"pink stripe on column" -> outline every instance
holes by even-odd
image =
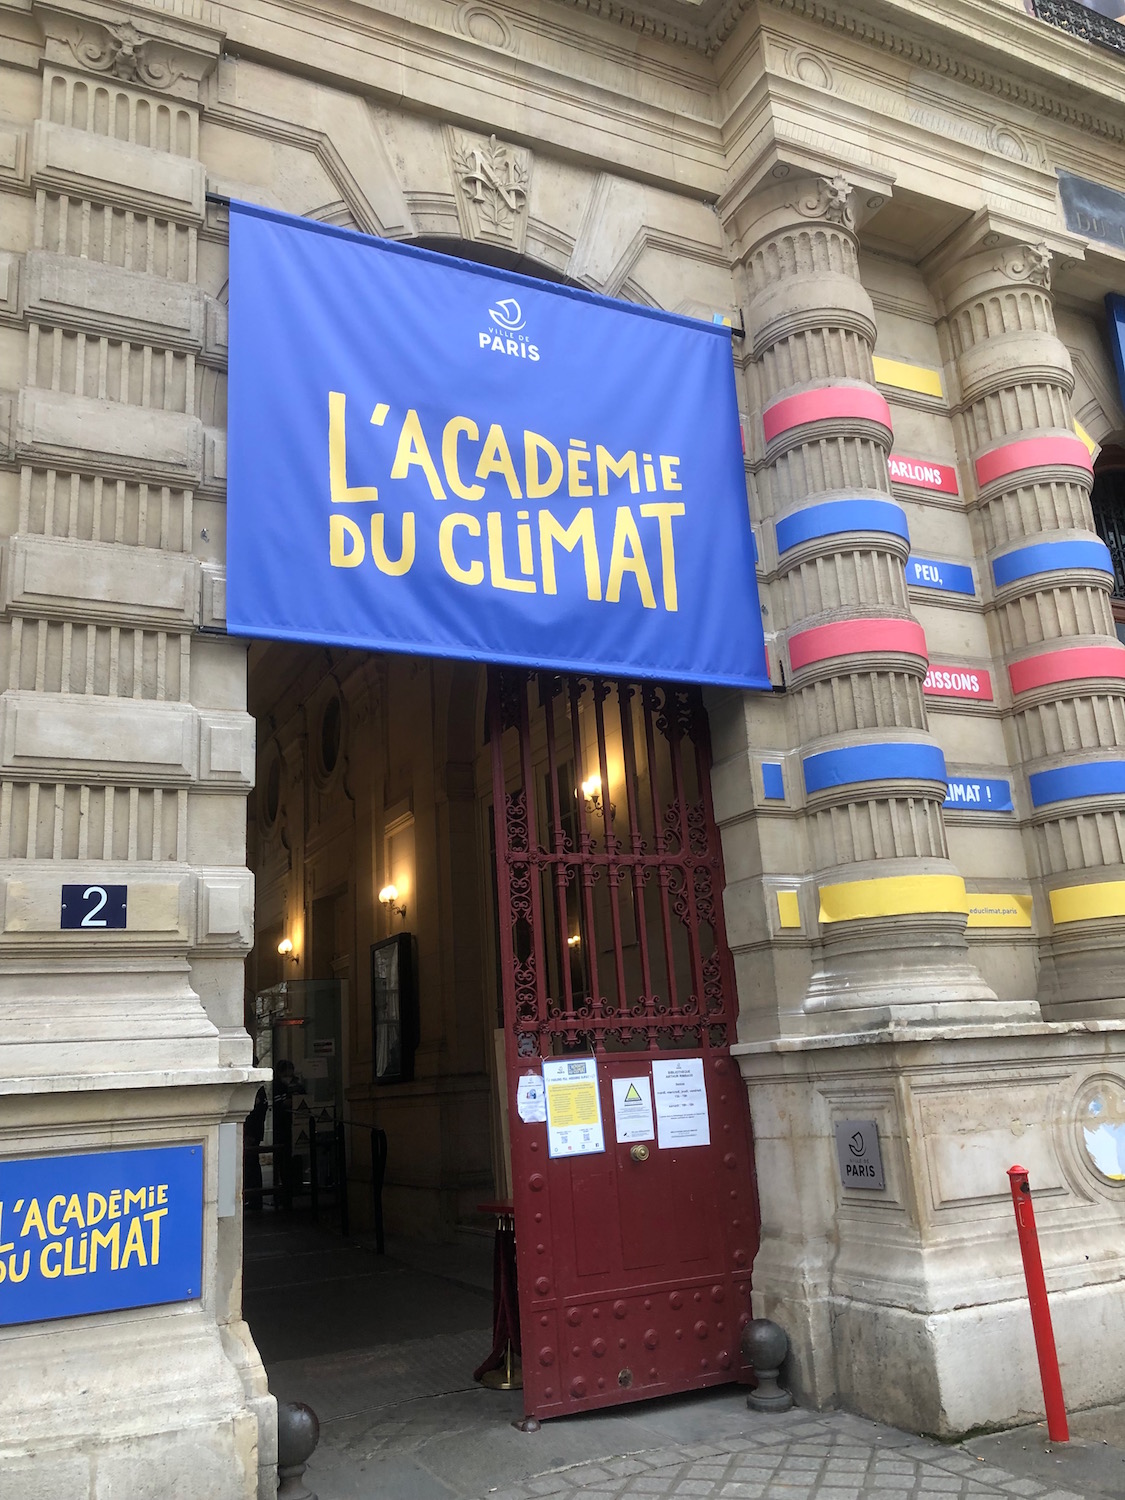
[[[983,486],[997,479],[1022,470],[1035,467],[1065,465],[1092,472],[1092,462],[1086,446],[1075,436],[1054,435],[1045,437],[1025,439],[1004,445],[982,455],[975,462],[978,484]]]
[[[805,392],[776,401],[763,412],[764,437],[767,443],[781,433],[804,423],[836,418],[874,421],[890,429],[892,425],[889,405],[878,391],[868,387],[830,386]]]
[[[917,622],[903,619],[856,619],[824,625],[800,632],[790,638],[788,645],[790,663],[793,670],[824,659],[863,652],[899,652],[927,658],[927,647],[923,629]]]
[[[1071,648],[1045,653],[1011,664],[1008,669],[1012,692],[1018,694],[1054,684],[1093,678],[1112,678],[1125,679],[1125,645],[1106,645]]]

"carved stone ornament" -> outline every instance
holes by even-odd
[[[485,241],[523,251],[526,232],[531,170],[531,152],[498,141],[494,134],[488,138],[472,137],[460,132],[447,131],[447,144],[454,181],[458,219],[461,231],[466,238]]]
[[[1045,242],[1034,245],[1022,245],[1012,248],[996,268],[1010,279],[1049,289],[1051,284],[1051,253]]]
[[[855,219],[849,202],[854,188],[845,176],[838,174],[830,178],[818,178],[812,188],[802,192],[793,206],[805,218],[818,218],[841,226],[847,229],[855,229]]]
[[[167,90],[184,74],[172,62],[167,48],[142,33],[129,21],[119,26],[104,28],[99,26],[95,32],[81,31],[68,43],[77,65],[90,71],[111,73],[121,80],[160,90]]]

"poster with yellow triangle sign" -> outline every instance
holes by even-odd
[[[622,1143],[652,1140],[655,1136],[651,1081],[648,1075],[612,1079],[616,1136],[618,1143]]]

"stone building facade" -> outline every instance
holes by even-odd
[[[481,684],[450,666],[251,646],[224,633],[227,208],[232,196],[733,325],[762,603],[776,692],[707,697],[741,1016],[737,1052],[751,1103],[762,1226],[754,1305],[789,1329],[798,1394],[938,1434],[1016,1420],[1040,1401],[1004,1169],[1017,1159],[1032,1171],[1068,1397],[1077,1406],[1123,1397],[1125,1185],[1085,1149],[1092,1108],[1125,1126],[1125,655],[1088,496],[1125,438],[1102,298],[1125,289],[1125,248],[1110,215],[1077,231],[1059,203],[1059,171],[1125,193],[1125,60],[997,0],[830,7],[814,0],[499,3],[208,4],[208,0],[13,0],[0,20],[0,1158],[195,1141],[205,1150],[203,1295],[188,1302],[7,1326],[0,1495],[270,1495],[275,1459],[274,1403],[242,1312],[237,1130],[257,1087],[244,999],[279,979],[275,940],[336,900],[326,952],[353,989],[354,1106],[370,1114],[369,981],[353,957],[389,928],[378,902],[395,830],[412,830],[418,942],[444,973],[423,1023],[419,1078],[392,1101],[424,1154],[392,1184],[404,1223],[440,1230],[503,1174],[502,1125],[491,1102],[487,902],[468,908],[458,868],[482,870]],[[97,880],[129,884],[128,929],[97,936],[59,930],[60,885]],[[877,1121],[887,1186],[878,1196],[840,1185],[834,1124]],[[341,767],[315,761],[327,699],[341,702]]]

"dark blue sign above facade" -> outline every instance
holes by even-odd
[[[193,1299],[202,1295],[203,1148],[199,1144],[0,1161],[0,1326]]]
[[[754,562],[729,330],[235,203],[231,215],[228,515],[228,628],[233,633],[624,676],[769,687]]]

